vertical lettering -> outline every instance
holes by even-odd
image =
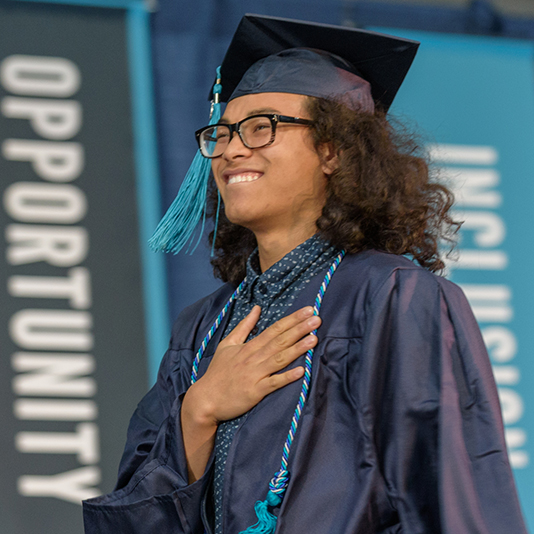
[[[4,206],[8,214],[14,219],[20,221],[59,224],[73,224],[78,222],[86,215],[87,205],[85,194],[78,188],[69,184],[61,184],[26,182],[16,182],[6,189],[4,195]]]
[[[72,96],[80,87],[81,77],[78,67],[70,60],[58,57],[21,55],[12,55],[3,60],[0,66],[0,81],[6,90],[16,94],[38,96],[47,96],[64,98]]]
[[[81,144],[74,142],[55,142],[38,140],[8,139],[2,143],[2,153],[7,160],[31,162],[34,170],[41,178],[51,181],[67,182],[75,179],[81,174],[84,164],[84,153]]]
[[[13,265],[27,264],[42,261],[54,266],[69,267],[81,263],[86,257],[88,250],[88,237],[87,232],[84,228],[76,227],[57,228],[52,226],[28,225],[11,224],[6,228],[6,238],[8,242],[7,255],[7,261]]]
[[[18,297],[68,299],[72,307],[77,308],[88,308],[91,304],[90,277],[89,270],[83,267],[69,269],[67,277],[37,276],[28,276],[24,275],[12,276],[8,279],[8,291],[10,295]]]
[[[71,310],[51,310],[29,309],[20,311],[13,315],[9,323],[9,330],[12,340],[21,347],[27,349],[78,351],[90,350],[93,345],[93,337],[90,331],[92,324],[92,318],[91,313]]]
[[[17,450],[23,453],[56,454],[76,454],[79,462],[83,464],[97,463],[100,457],[98,442],[98,428],[96,424],[92,423],[81,423],[76,426],[76,432],[19,432],[15,438],[15,442]]]
[[[23,476],[18,479],[18,490],[20,494],[24,496],[41,497],[52,497],[78,504],[83,500],[95,497],[101,494],[101,491],[93,486],[101,482],[101,472],[99,468],[90,466],[50,476]]]
[[[48,139],[59,140],[63,140],[71,138],[79,132],[82,121],[82,111],[81,106],[77,101],[40,99],[13,97],[7,96],[2,101],[1,107],[3,115],[9,118],[13,118],[28,119],[34,131],[39,135]]]

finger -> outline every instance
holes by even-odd
[[[265,378],[260,384],[264,396],[302,378],[304,375],[304,368],[300,366],[282,373],[274,374]]]
[[[284,333],[298,325],[304,323],[310,319],[313,319],[313,309],[310,305],[299,310],[277,321],[253,340],[257,346],[261,346],[265,345],[279,336],[283,335]],[[300,337],[310,332],[314,329],[313,328],[303,333]]]
[[[261,335],[269,340],[281,334],[313,317],[313,308],[310,306],[306,306],[277,321],[263,332]]]
[[[229,344],[243,344],[254,327],[259,319],[261,312],[261,307],[257,305],[252,308],[250,313],[241,321],[238,324],[232,331],[224,340]]]
[[[269,358],[265,358],[262,362],[262,372],[266,375],[276,373],[286,367],[292,362],[317,345],[318,340],[316,335],[309,334],[290,347],[273,355]]]
[[[322,322],[320,316],[313,316],[296,324],[290,328],[282,331],[278,326],[279,333],[266,340],[268,341],[263,340],[263,344],[260,346],[261,352],[261,361],[265,360],[282,351],[292,346],[305,336],[318,328]],[[271,326],[272,332],[277,332],[277,323]]]

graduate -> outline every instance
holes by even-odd
[[[499,402],[488,357],[475,320],[461,289],[437,274],[444,266],[438,246],[458,229],[449,212],[453,199],[448,189],[430,179],[428,165],[409,136],[394,130],[385,115],[414,58],[419,43],[361,30],[249,15],[243,18],[217,75],[211,123],[196,133],[200,150],[174,203],[152,238],[156,248],[174,252],[196,240],[192,232],[207,211],[217,223],[212,234],[214,271],[226,284],[184,311],[175,322],[169,348],[162,362],[156,384],[142,400],[132,418],[115,491],[83,503],[86,534],[213,534],[522,534],[526,533],[506,451]],[[220,102],[228,102],[221,117]]]

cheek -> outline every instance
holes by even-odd
[[[323,189],[326,182],[326,178],[320,162],[315,153],[310,153],[303,155],[302,159],[296,159],[291,162],[291,169],[294,179],[292,180],[297,189],[303,191],[307,191],[311,193],[316,193],[320,190]]]

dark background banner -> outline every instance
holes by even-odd
[[[8,534],[82,533],[80,500],[112,489],[129,417],[148,385],[140,255],[125,10],[0,2],[0,194],[3,200],[0,217],[2,252],[0,262],[0,411],[1,417],[0,532]]]

